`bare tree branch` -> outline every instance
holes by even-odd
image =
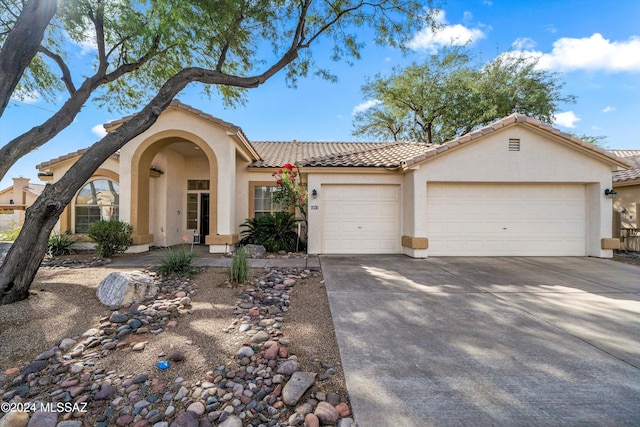
[[[40,46],[38,51],[42,53],[53,60],[57,64],[61,71],[62,75],[62,80],[65,84],[66,88],[70,95],[72,95],[75,93],[76,89],[71,76],[70,71],[68,67],[61,56],[54,53],[44,46]]]

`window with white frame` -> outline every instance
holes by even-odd
[[[75,200],[75,233],[87,233],[90,225],[94,222],[100,220],[119,220],[119,187],[116,182],[106,179],[99,179],[88,182],[78,193]]]
[[[277,188],[276,186],[255,186],[254,189],[254,213],[253,211],[254,218],[259,218],[266,215],[285,210],[281,202],[276,202],[272,199]]]

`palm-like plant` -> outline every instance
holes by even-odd
[[[250,218],[240,225],[247,229],[240,233],[243,237],[240,243],[244,245],[249,244],[258,244],[263,245],[268,252],[277,252],[283,250],[288,252],[295,251],[298,238],[297,231],[297,222],[293,214],[286,212],[277,212],[274,214],[265,215],[259,218]]]

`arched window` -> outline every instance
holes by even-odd
[[[91,223],[100,220],[119,220],[119,187],[117,183],[107,179],[97,179],[86,184],[79,192],[76,198],[75,207],[75,229],[76,233],[86,233]]]

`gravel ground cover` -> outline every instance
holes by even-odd
[[[158,308],[152,316],[134,310],[114,312],[100,304],[95,295],[98,284],[114,269],[98,265],[91,256],[76,256],[74,262],[53,263],[64,267],[41,268],[27,300],[0,308],[0,402],[58,401],[87,403],[88,413],[64,413],[41,426],[128,425],[162,427],[172,425],[276,426],[314,424],[345,426],[355,425],[350,417],[347,393],[325,289],[320,271],[254,269],[247,285],[229,286],[225,269],[207,268],[190,278],[159,278],[161,293],[158,300],[149,302],[149,308]],[[296,372],[315,374],[310,388],[292,402],[286,386]],[[139,327],[115,339],[123,321]],[[173,360],[167,371],[158,370],[155,363],[164,359]],[[294,372],[276,373],[282,366],[294,364]],[[61,349],[64,339],[75,341],[68,349]],[[253,340],[266,333],[266,340]]]

